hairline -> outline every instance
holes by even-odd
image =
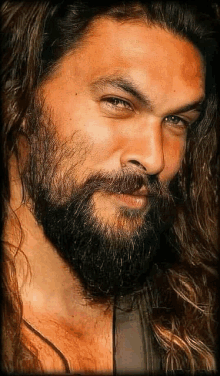
[[[168,27],[165,22],[156,21],[148,19],[146,14],[145,19],[143,14],[139,16],[128,17],[130,16],[125,16],[119,20],[116,16],[105,13],[94,16],[86,26],[82,34],[78,40],[72,43],[72,46],[67,49],[52,65],[51,67],[45,75],[40,81],[37,86],[37,90],[46,82],[55,75],[59,68],[62,64],[63,59],[68,56],[74,54],[75,50],[80,50],[86,43],[89,37],[93,37],[93,32],[98,22],[102,20],[107,20],[115,22],[122,24],[127,23],[140,25],[149,28],[157,28],[166,31],[180,40],[187,41],[199,52],[203,64],[204,70],[204,75],[206,72],[206,65],[205,58],[202,53],[198,46],[186,36]]]

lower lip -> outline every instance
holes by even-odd
[[[116,194],[116,197],[118,201],[119,201],[126,206],[135,209],[142,209],[146,207],[147,203],[147,197],[145,196],[138,196],[123,194]]]

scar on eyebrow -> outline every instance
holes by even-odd
[[[127,78],[122,77],[113,75],[114,76],[107,76],[99,78],[98,80],[93,82],[91,85],[92,90],[101,89],[101,90],[108,86],[119,89],[121,89],[126,92],[130,94],[138,100],[139,102],[150,110],[152,109],[152,103],[148,97],[146,95],[142,94],[138,87],[130,80]]]
[[[92,83],[91,86],[92,91],[95,90],[103,90],[107,86],[115,88],[120,89],[130,94],[134,97],[146,108],[150,111],[154,108],[154,104],[152,100],[150,100],[148,96],[142,93],[140,89],[129,79],[121,76],[112,75],[108,76],[101,77]],[[204,109],[204,101],[205,97],[203,94],[199,99],[187,104],[180,107],[173,112],[178,113],[187,112],[193,110],[200,112]]]

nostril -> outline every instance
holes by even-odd
[[[142,169],[146,171],[146,169],[141,163],[136,160],[130,160],[127,162],[137,166]]]

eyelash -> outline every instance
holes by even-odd
[[[133,107],[132,106],[129,102],[122,99],[118,97],[109,97],[107,98],[103,98],[103,101],[108,103],[109,106],[117,111],[123,111],[124,109],[126,110],[133,111]],[[165,117],[164,121],[166,121],[166,119],[172,119],[171,122],[173,124],[180,128],[186,128],[193,124],[192,123],[176,115],[170,115],[166,117]],[[177,123],[181,122],[183,124],[179,125]]]
[[[117,110],[122,110],[124,109],[132,111],[133,109],[130,103],[129,102],[117,97],[107,97],[109,98],[104,98],[103,101],[108,103],[111,107]],[[117,102],[117,104],[115,103],[113,102]],[[121,107],[118,105],[122,105]]]
[[[166,121],[166,119],[174,119],[170,121],[172,122],[171,123],[178,126],[178,127],[183,128],[187,128],[190,124],[190,122],[178,116],[174,115],[170,115],[168,116],[163,120]],[[181,125],[176,124],[178,123],[180,122],[183,124]]]

